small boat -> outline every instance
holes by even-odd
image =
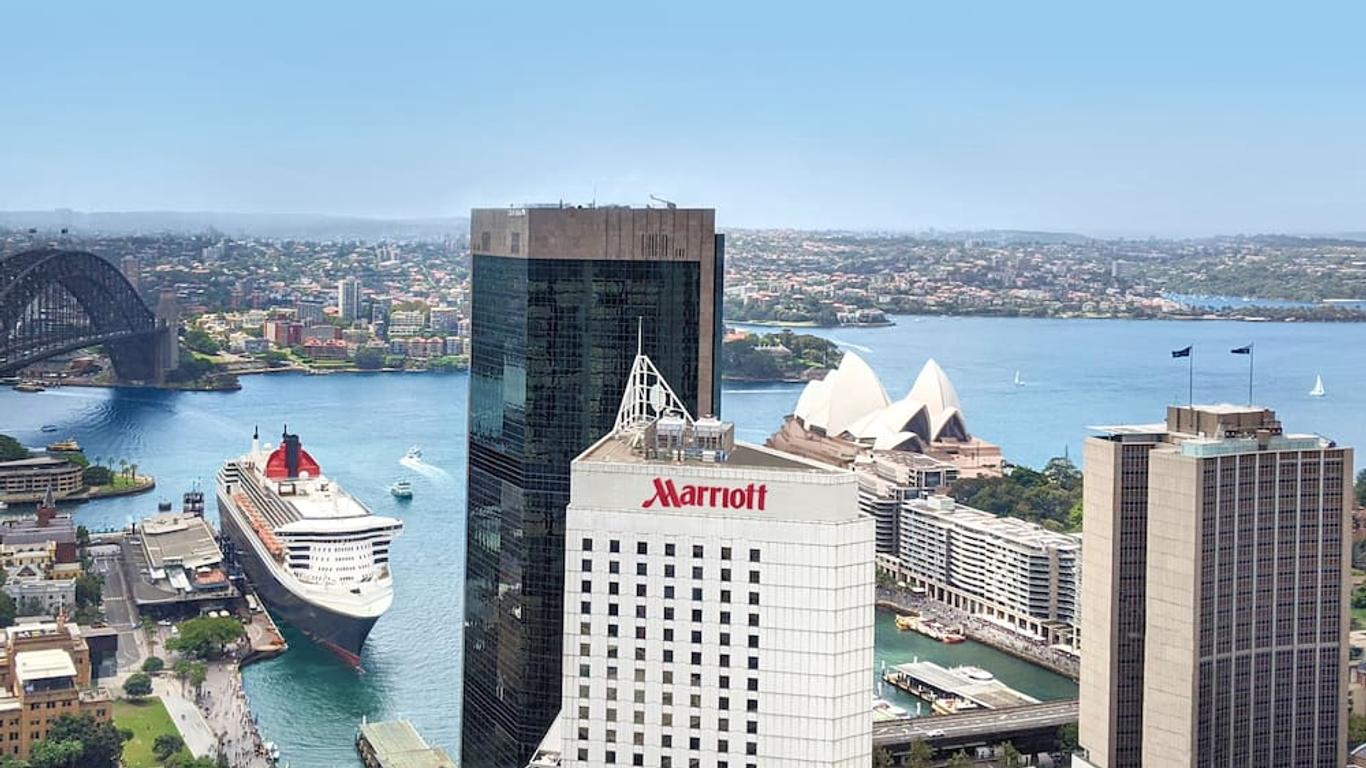
[[[59,429],[54,425],[48,424],[41,427],[40,431],[44,433],[54,433]]]
[[[1326,393],[1321,375],[1316,375],[1316,379],[1314,387],[1307,393],[1312,397],[1324,397]]]
[[[918,617],[907,615],[898,615],[894,621],[899,631],[905,631],[915,629],[919,622]]]
[[[1025,383],[1022,379],[1019,370],[1016,370],[1014,375],[1013,384],[1017,387],[1021,387],[1025,385]]]
[[[18,392],[33,393],[41,392],[45,391],[45,387],[35,382],[21,382],[13,386],[13,389]]]
[[[421,461],[423,457],[423,453],[420,447],[414,445],[409,448],[406,453],[404,458],[411,461]]]
[[[390,486],[390,493],[396,498],[402,500],[407,500],[413,498],[413,492],[410,482],[406,480],[399,480]]]
[[[51,452],[64,453],[77,453],[81,451],[81,447],[77,441],[73,438],[62,440],[48,444],[47,450]]]

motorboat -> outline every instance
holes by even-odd
[[[413,490],[410,482],[406,480],[399,480],[390,486],[390,493],[396,498],[402,500],[410,500],[413,496]]]

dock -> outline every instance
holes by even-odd
[[[1010,687],[997,679],[987,671],[977,667],[958,667],[950,669],[929,661],[919,661],[895,666],[884,673],[884,680],[898,689],[928,702],[937,714],[949,714],[977,709],[998,710],[1039,703],[1037,700]]]
[[[455,768],[455,763],[442,748],[429,746],[408,720],[396,720],[376,723],[362,722],[356,734],[356,748],[366,768]]]

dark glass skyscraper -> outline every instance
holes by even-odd
[[[640,344],[694,415],[718,413],[724,237],[714,233],[713,209],[549,208],[477,209],[471,213],[472,331],[461,766],[465,768],[506,768],[525,765],[560,706],[564,529],[571,460],[612,428],[640,334]]]

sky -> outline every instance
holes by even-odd
[[[0,7],[0,210],[307,212],[394,218],[465,215],[470,207],[558,201],[645,205],[652,193],[687,206],[716,207],[719,226],[906,230],[1000,228],[1070,231],[1096,235],[1184,235],[1366,231],[1366,64],[1359,37],[1366,24],[1364,3],[1017,2],[671,2],[285,3],[87,2],[16,0]]]

